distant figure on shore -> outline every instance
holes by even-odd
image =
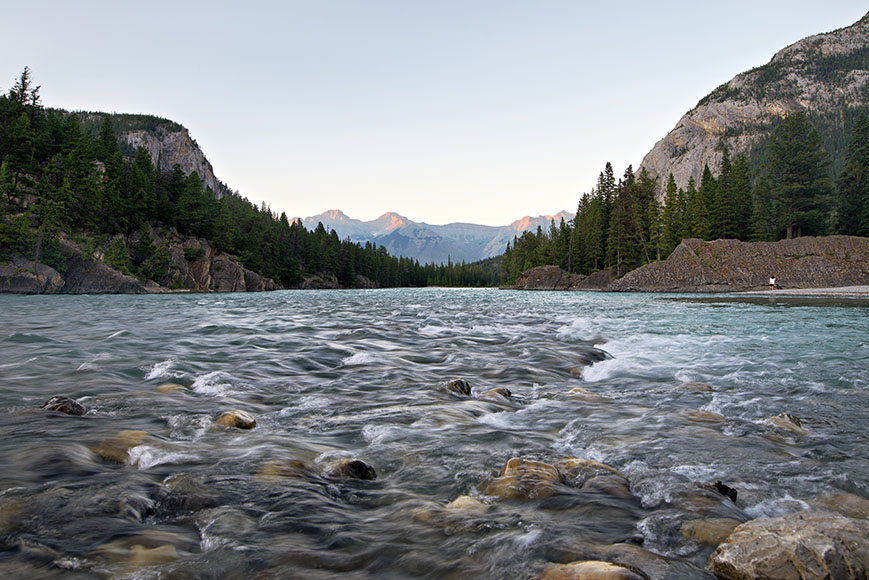
[[[772,275],[769,279],[769,290],[773,290],[781,288],[777,285],[776,281],[776,278]]]

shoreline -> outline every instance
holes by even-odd
[[[865,299],[869,300],[869,286],[863,285],[859,286],[830,287],[818,288],[801,288],[769,290],[743,291],[738,291],[730,292],[731,295],[746,296],[781,297],[810,298],[814,297],[823,298],[850,298]]]

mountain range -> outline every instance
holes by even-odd
[[[422,263],[473,262],[503,254],[508,242],[525,231],[535,231],[539,226],[547,232],[553,220],[557,226],[563,218],[566,222],[574,218],[574,214],[563,210],[555,215],[525,216],[505,226],[493,226],[465,223],[452,223],[444,225],[433,225],[422,222],[415,222],[396,213],[388,212],[374,220],[364,221],[351,218],[338,209],[305,218],[302,222],[307,229],[312,230],[320,223],[328,230],[334,229],[339,237],[362,243],[370,242],[385,247],[391,255],[413,258]]]

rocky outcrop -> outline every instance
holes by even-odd
[[[572,290],[579,289],[580,284],[586,277],[581,275],[569,274],[557,266],[550,265],[536,267],[526,271],[517,278],[515,289],[520,290]]]
[[[42,404],[40,408],[47,410],[74,416],[79,416],[84,415],[87,411],[86,407],[77,401],[65,396],[53,396]]]
[[[869,573],[869,520],[860,520],[822,512],[800,512],[777,518],[751,520],[736,527],[732,534],[710,556],[707,567],[717,575],[734,580],[748,580],[758,578],[774,580],[800,580],[833,578],[843,580],[865,579]]]
[[[805,237],[775,242],[743,242],[736,240],[720,240],[705,242],[698,239],[685,239],[666,260],[650,264],[632,271],[609,285],[609,290],[618,291],[681,292],[712,292],[768,289],[769,276],[774,276],[783,288],[812,288],[869,285],[869,238],[846,236]]]
[[[191,138],[188,130],[176,124],[167,122],[149,130],[134,130],[123,132],[118,138],[135,150],[142,146],[147,150],[155,167],[164,172],[170,171],[177,163],[186,176],[195,171],[199,176],[205,186],[211,188],[218,198],[227,193],[227,188],[216,178],[211,164],[207,159],[195,140]]]
[[[131,276],[125,275],[110,267],[103,262],[95,259],[88,259],[78,256],[69,260],[65,281],[60,293],[69,294],[143,294],[147,292],[143,284]]]
[[[54,294],[60,292],[64,284],[63,278],[57,271],[46,265],[15,256],[9,264],[0,264],[0,293],[21,294]]]
[[[720,165],[722,154],[719,142],[726,143],[732,154],[747,153],[757,144],[767,139],[778,119],[795,112],[823,113],[837,111],[835,117],[841,120],[841,109],[869,108],[869,71],[858,63],[865,63],[869,42],[869,13],[855,25],[825,34],[821,34],[804,39],[778,52],[768,64],[741,74],[720,86],[680,119],[675,128],[656,144],[639,166],[658,178],[658,194],[662,197],[669,173],[673,174],[678,186],[685,189],[691,177],[699,184],[705,164],[715,172]]]

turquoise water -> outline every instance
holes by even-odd
[[[869,403],[869,306],[859,301],[732,300],[722,297],[424,289],[360,291],[303,291],[256,294],[122,296],[0,296],[0,572],[28,577],[243,578],[531,578],[548,562],[566,562],[611,545],[629,542],[666,558],[668,578],[699,578],[711,547],[688,539],[678,530],[689,519],[729,517],[742,521],[805,509],[814,498],[843,491],[869,497],[869,450],[864,429]],[[485,495],[486,485],[512,456],[553,463],[567,456],[591,459],[616,467],[630,480],[630,498],[562,485],[554,495],[529,501],[500,501]],[[330,463],[352,456],[371,464],[379,476],[372,482],[327,477]],[[146,432],[118,462],[96,456],[93,450],[123,429]],[[89,408],[82,418],[33,410],[55,394],[74,397]],[[215,426],[217,415],[233,408],[254,414],[258,426],[249,432]],[[739,490],[737,503],[706,492],[696,486],[720,481]],[[469,381],[474,396],[458,398],[443,391],[445,382],[459,378]],[[460,496],[472,496],[485,504],[481,509],[449,510],[443,506]],[[496,386],[511,390],[511,400],[483,400],[477,395]],[[300,473],[268,471],[293,459],[306,465]],[[784,412],[800,418],[800,428],[767,420]],[[155,392],[165,382],[183,386],[172,393]]]

